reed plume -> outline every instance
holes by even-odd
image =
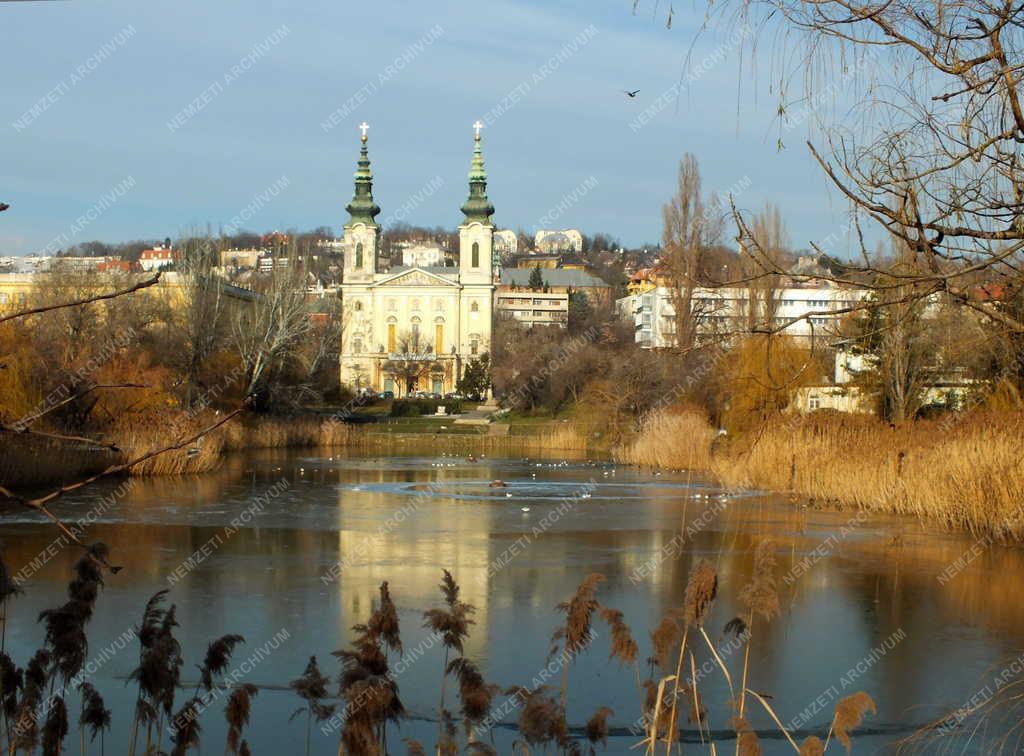
[[[685,590],[682,614],[684,627],[678,655],[673,688],[673,693],[666,750],[670,752],[677,734],[678,712],[678,700],[681,691],[688,688],[682,684],[682,669],[687,643],[688,634],[691,627],[701,628],[717,594],[718,577],[713,565],[708,559],[700,559],[691,570]],[[699,708],[695,699],[695,693],[691,692],[692,705],[691,710]],[[697,721],[702,722],[702,716],[697,711]]]
[[[254,684],[244,683],[232,691],[225,708],[225,717],[228,725],[227,748],[238,755],[242,730],[249,722],[250,718],[252,698],[258,694],[258,689]]]
[[[521,735],[529,745],[545,745],[552,743],[563,749],[568,748],[569,740],[563,707],[554,697],[548,694],[549,686],[542,685],[533,690],[522,687],[515,687],[508,690],[508,694],[518,697],[523,703],[517,724]]]
[[[406,745],[407,749],[407,756],[426,756],[423,746],[417,741],[410,738],[404,738],[403,741]]]
[[[399,697],[398,685],[390,674],[387,650],[401,650],[397,610],[390,596],[387,581],[380,586],[380,604],[375,606],[367,623],[352,626],[356,634],[350,648],[332,652],[342,665],[339,681],[339,694],[346,700],[341,738],[342,747],[353,753],[377,754],[386,750],[386,725],[388,721],[396,722],[406,713]]]
[[[762,750],[756,733],[747,721],[742,717],[735,717],[732,722],[733,727],[737,734],[737,752],[738,756],[761,756]]]
[[[478,741],[470,741],[466,747],[466,752],[472,756],[498,756],[497,750],[489,744]]]
[[[684,602],[684,618],[687,625],[697,627],[703,625],[707,614],[717,594],[718,578],[713,564],[708,559],[701,559],[691,572],[687,585]]]
[[[595,753],[595,746],[599,743],[606,748],[607,745],[608,731],[608,718],[614,714],[613,710],[606,706],[602,706],[596,711],[588,721],[585,728],[585,736],[587,740],[591,745],[591,754]]]
[[[12,739],[15,751],[24,750],[31,753],[37,747],[39,734],[38,727],[38,707],[42,703],[49,678],[49,670],[52,658],[46,648],[37,650],[24,669],[22,693],[18,703],[15,719],[14,735]]]
[[[201,725],[199,721],[202,709],[202,700],[197,696],[193,696],[185,702],[179,711],[173,716],[172,723],[173,734],[172,739],[174,746],[172,750],[172,756],[185,756],[190,748],[198,748],[200,744]],[[147,746],[147,755],[150,750]]]
[[[163,589],[152,596],[145,606],[142,621],[136,632],[140,645],[139,665],[131,672],[129,679],[138,683],[139,690],[130,743],[129,753],[134,755],[140,726],[145,723],[147,730],[147,751],[149,750],[153,724],[160,731],[160,721],[165,717],[171,722],[176,692],[180,679],[180,671],[184,663],[179,642],[174,636],[174,630],[178,625],[176,618],[176,607],[172,604],[166,611],[161,607],[169,590]]]
[[[769,621],[779,614],[780,608],[776,581],[774,573],[777,564],[774,549],[774,543],[768,538],[759,543],[754,555],[754,570],[752,579],[739,593],[740,598],[752,612],[756,612],[764,619]]]
[[[244,637],[237,634],[227,634],[213,641],[208,646],[203,663],[199,666],[200,674],[200,684],[207,692],[211,691],[213,686],[213,675],[221,674],[226,670],[235,646],[244,642]]]
[[[572,598],[567,602],[560,602],[555,608],[565,614],[565,623],[554,632],[552,642],[556,644],[561,641],[564,654],[569,658],[562,659],[562,679],[560,700],[564,715],[567,703],[568,687],[568,674],[570,662],[582,651],[589,646],[594,636],[592,626],[593,614],[601,608],[595,597],[598,586],[607,579],[601,573],[592,573],[581,582]],[[555,651],[557,645],[551,650]]]
[[[748,616],[743,630],[747,632],[748,636],[744,651],[744,658],[738,710],[738,718],[742,721],[745,711],[745,707],[751,642],[749,637],[754,620],[755,613],[761,616],[765,621],[769,621],[779,614],[780,608],[776,580],[774,574],[776,563],[773,540],[764,538],[755,549],[753,574],[750,582],[742,588],[738,597],[748,607]]]
[[[52,661],[65,686],[80,671],[88,656],[88,643],[85,628],[92,616],[99,591],[103,583],[101,566],[109,551],[104,544],[98,543],[90,546],[88,551],[78,559],[74,566],[74,577],[68,586],[68,601],[58,608],[45,610],[39,614],[39,620],[45,624],[45,642],[51,651]]]
[[[824,752],[824,746],[820,738],[813,736],[809,736],[800,744],[799,756],[823,756]]]
[[[79,720],[81,751],[85,753],[85,744],[84,740],[86,729],[90,730],[90,742],[94,742],[98,733],[101,737],[101,750],[105,750],[105,745],[102,741],[104,731],[109,730],[111,726],[111,711],[106,708],[104,700],[94,686],[87,682],[83,682],[78,686],[81,693],[81,708]]]
[[[852,750],[852,743],[849,734],[861,724],[865,714],[869,712],[873,714],[877,713],[876,705],[872,698],[865,692],[857,692],[841,700],[837,703],[831,729],[837,739],[845,748],[848,753]],[[826,739],[826,748],[828,740]]]
[[[658,623],[650,633],[652,644],[653,654],[649,661],[652,666],[652,675],[654,665],[664,669],[668,669],[672,653],[681,636],[682,630],[681,622],[682,614],[678,608],[668,608]]]
[[[335,711],[335,705],[326,705],[320,702],[328,697],[327,686],[329,679],[320,672],[315,656],[311,656],[302,675],[289,683],[289,687],[306,703],[292,714],[290,720],[305,712],[307,716],[306,741],[306,755],[310,754],[311,736],[311,725],[314,718],[319,722],[328,719]]]
[[[461,703],[461,710],[468,740],[472,740],[472,729],[474,725],[478,725],[487,715],[491,708],[494,695],[500,690],[498,686],[487,684],[476,665],[466,657],[460,657],[451,661],[447,670],[447,674],[452,674],[459,683],[459,696]]]
[[[442,582],[439,586],[443,596],[446,608],[437,608],[429,609],[424,612],[424,627],[431,629],[434,634],[439,635],[445,649],[443,663],[438,710],[439,714],[439,728],[443,728],[443,718],[440,713],[445,710],[445,701],[446,683],[449,672],[449,654],[454,650],[461,656],[463,652],[463,640],[469,636],[469,626],[475,622],[468,616],[475,612],[475,607],[459,600],[460,588],[448,570],[444,568]],[[443,740],[443,730],[438,737]]]
[[[387,581],[383,581],[380,587],[380,604],[376,611],[372,614],[369,622],[372,632],[381,639],[388,649],[398,653],[402,652],[399,623],[396,606],[391,598]]]
[[[598,586],[607,579],[603,574],[592,573],[582,581],[571,601],[559,603],[556,608],[567,616],[563,627],[556,631],[555,639],[562,639],[564,648],[569,654],[575,655],[587,647],[592,639],[592,619],[594,612],[601,608],[595,597]]]
[[[63,741],[67,734],[69,726],[66,706],[63,696],[52,696],[50,702],[42,732],[42,749],[44,756],[60,756],[63,746]]]
[[[635,663],[639,655],[639,648],[630,628],[625,624],[623,612],[609,608],[602,608],[600,612],[601,617],[609,627],[611,642],[609,659],[616,658],[625,664]]]
[[[18,701],[18,694],[23,688],[23,672],[5,652],[0,652],[0,708],[4,716],[5,731],[10,732],[10,722],[14,717],[17,711]]]

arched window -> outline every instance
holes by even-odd
[[[437,318],[435,321],[435,335],[434,352],[439,355],[444,349],[444,318]]]
[[[358,354],[362,353],[363,349],[363,341],[362,337],[357,335],[353,337],[352,347],[352,351],[354,354]]]
[[[412,317],[411,322],[412,349],[415,351],[419,351],[420,341],[420,327],[421,321],[419,317]]]
[[[394,317],[389,317],[387,324],[387,351],[393,354],[396,350],[396,340],[397,322]]]
[[[471,267],[478,268],[480,264],[479,261],[479,243],[475,242],[472,244],[471,261]]]
[[[357,300],[354,304],[354,310],[357,312],[361,312],[363,308],[363,306],[362,302]]]
[[[363,243],[356,243],[355,262],[355,266],[357,269],[363,267]]]
[[[471,313],[475,313],[479,311],[479,306],[478,302],[474,301],[473,301],[470,306],[470,311]]]
[[[470,355],[477,355],[479,350],[479,343],[480,339],[479,335],[475,334],[470,334],[469,338],[470,340]]]

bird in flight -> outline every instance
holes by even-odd
[[[631,98],[635,98],[637,94],[638,94],[640,90],[639,89],[637,90],[632,91],[626,90],[624,90],[624,92],[627,96]]]
[[[0,203],[0,212],[2,212],[8,209],[9,205],[4,203]]]

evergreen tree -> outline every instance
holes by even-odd
[[[477,358],[471,359],[466,366],[463,376],[458,382],[457,390],[467,396],[482,399],[486,394],[491,384],[489,353],[484,353]]]
[[[531,272],[528,284],[530,289],[535,291],[544,288],[544,280],[538,263]]]

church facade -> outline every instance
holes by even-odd
[[[357,390],[393,391],[397,398],[419,390],[441,394],[454,390],[469,361],[490,351],[494,284],[492,206],[487,197],[485,172],[478,122],[476,129],[467,200],[461,208],[464,218],[459,228],[458,266],[395,266],[384,272],[380,263],[381,230],[375,220],[380,211],[373,199],[371,170],[364,123],[353,199],[346,209],[350,217],[344,228],[341,298],[343,328],[340,361],[341,382]]]

